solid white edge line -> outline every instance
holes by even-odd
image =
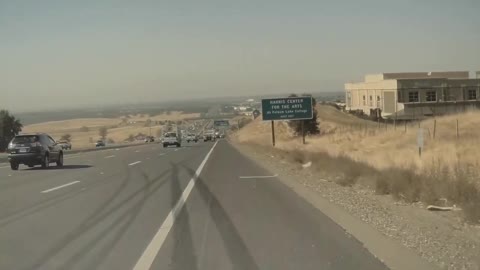
[[[257,179],[272,178],[278,177],[278,176],[276,173],[275,175],[267,176],[239,176],[240,179]]]
[[[131,166],[141,163],[141,161],[137,161],[129,164],[127,165]]]
[[[48,189],[40,192],[43,193],[49,193],[49,192],[57,190],[65,187],[79,183],[81,182],[79,181],[75,181],[59,186],[49,189]]]
[[[146,248],[132,270],[148,270],[152,265],[169,232],[173,225],[177,216],[184,205],[190,194],[195,184],[195,183],[203,169],[210,156],[218,142],[216,142],[209,151],[191,179],[177,202],[166,218],[149,244]]]
[[[115,155],[112,155],[104,157],[106,159],[115,157]]]

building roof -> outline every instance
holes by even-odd
[[[413,72],[391,73],[371,74],[365,76],[365,82],[374,82],[384,80],[412,79],[433,79],[431,78],[440,79],[469,79],[469,71],[447,71],[445,72]]]

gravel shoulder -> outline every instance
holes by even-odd
[[[443,269],[467,269],[480,270],[480,226],[466,224],[458,211],[440,212],[427,211],[422,203],[413,204],[395,200],[390,195],[376,195],[374,190],[366,186],[359,184],[349,187],[339,186],[331,176],[323,175],[310,167],[304,168],[299,164],[291,163],[280,157],[286,153],[276,149],[265,147],[260,148],[247,144],[233,143],[239,150],[269,170],[277,172],[282,178],[293,181],[346,211],[352,216],[368,224],[377,231],[407,248],[427,261]]]

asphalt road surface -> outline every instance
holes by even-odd
[[[220,270],[237,269],[247,270],[266,269],[387,269],[384,265],[365,249],[362,244],[276,179],[275,172],[267,172],[238,152],[226,140],[215,143],[186,144],[183,148],[163,148],[159,143],[66,156],[64,168],[43,169],[22,167],[16,172],[0,165],[0,269],[110,269],[114,270],[129,269],[143,270],[150,269]]]

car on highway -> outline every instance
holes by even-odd
[[[211,141],[215,141],[215,133],[211,131],[206,131],[208,132],[205,132],[203,136],[203,140],[204,142]]]
[[[58,143],[60,147],[62,147],[63,150],[71,150],[72,148],[72,144],[70,142],[66,141],[60,141],[56,142]]]
[[[193,142],[197,143],[198,141],[198,136],[194,134],[188,134],[186,137],[186,139],[187,143],[192,142]]]
[[[20,164],[24,164],[31,168],[36,165],[40,165],[44,168],[48,168],[51,162],[55,162],[59,167],[63,166],[64,159],[63,158],[63,149],[52,137],[44,133],[40,133],[36,134],[24,134],[15,136],[10,142],[7,149],[9,162],[12,170],[18,170]]]
[[[95,147],[105,147],[106,145],[104,141],[100,140],[98,140],[95,145]]]
[[[169,132],[165,134],[163,140],[163,147],[173,146],[180,147],[181,147],[181,136],[177,133],[173,132]]]

